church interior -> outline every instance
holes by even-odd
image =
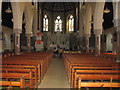
[[[68,0],[63,1],[65,2],[40,2],[36,0],[29,0],[32,2],[23,2],[25,1],[14,2],[14,0],[10,0],[4,3],[4,0],[0,0],[0,89],[4,90],[8,89],[14,90],[22,88],[28,89],[35,88],[41,88],[72,89],[70,88],[81,90],[120,90],[120,1],[111,0],[111,2],[107,2],[107,0],[102,0],[102,2],[91,2],[84,0],[79,1],[81,2],[71,2]]]

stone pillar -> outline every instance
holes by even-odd
[[[120,26],[118,27],[117,36],[117,58],[116,62],[120,62]]]
[[[42,14],[43,12],[41,7],[41,3],[39,3],[39,15],[38,13],[39,21],[38,19],[39,23],[39,29],[38,27],[40,33],[41,31],[42,33],[42,26],[43,28],[42,21],[43,21]]]
[[[85,43],[86,47],[85,45],[86,51],[88,54],[89,52],[89,40],[90,34],[85,34]]]
[[[112,45],[112,51],[115,55],[116,53],[116,41],[114,41],[114,33],[116,32],[112,32],[112,37],[111,41]]]
[[[2,21],[1,18],[2,20],[1,16],[2,14],[1,13],[2,9],[1,11],[2,5],[2,0],[0,0],[0,55],[1,55],[2,49],[2,26],[1,25]],[[0,56],[0,57],[1,57],[1,56]]]
[[[20,34],[15,34],[15,55],[20,55]]]
[[[83,37],[80,37],[80,49],[83,49]]]
[[[96,56],[99,56],[100,54],[100,48],[101,44],[100,43],[101,39],[100,38],[100,34],[99,36],[95,36],[95,41],[96,41],[95,45],[96,43],[95,48]]]
[[[76,32],[78,29],[78,12],[79,14],[78,7],[78,3],[76,6],[76,20],[75,24],[76,28],[75,26],[76,31],[75,29]]]
[[[102,33],[102,30],[98,29],[96,30],[94,30],[95,36],[95,55],[98,56],[100,55],[101,45],[101,37],[100,37]]]
[[[79,8],[79,30],[80,42],[80,48],[82,51],[83,47],[83,41],[84,33],[83,35],[84,31],[84,27],[83,29],[84,23],[84,10],[80,10],[80,6]]]
[[[0,25],[0,52],[1,54],[3,49],[2,48],[2,36],[3,38],[2,33],[2,27]]]
[[[27,40],[27,46],[28,52],[31,52],[31,34],[26,34]]]
[[[15,35],[15,55],[20,55],[20,35],[22,31],[22,29],[14,29],[13,32]]]
[[[116,48],[117,52],[117,57],[116,62],[120,62],[120,2],[117,2],[113,4],[114,6],[114,27],[118,28],[117,29],[117,50]]]

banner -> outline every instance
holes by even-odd
[[[42,33],[37,33],[37,39],[36,43],[38,44],[42,44]]]

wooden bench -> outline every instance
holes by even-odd
[[[101,53],[100,57],[101,57],[113,60],[115,61],[117,57],[117,55],[113,53]]]
[[[2,58],[7,58],[15,55],[14,52],[6,52],[2,53]]]
[[[24,76],[21,76],[20,79],[20,81],[0,81],[0,86],[11,86],[9,87],[15,86],[19,86],[21,88],[25,88],[25,81]]]
[[[78,70],[81,70],[82,71],[85,70],[88,71],[89,70],[91,71],[92,70],[92,72],[96,72],[97,73],[97,72],[100,72],[101,70],[104,70],[103,73],[107,71],[108,72],[110,71],[110,73],[112,73],[112,71],[117,73],[120,72],[119,70],[120,70],[120,67],[118,67],[116,66],[116,67],[80,67],[80,66],[73,66],[71,72],[70,72],[70,81],[72,86],[72,82],[73,80],[72,79],[73,79],[73,76],[75,74],[75,70],[79,71]],[[100,71],[95,71],[95,70],[100,70]],[[94,70],[94,71],[93,70]],[[106,71],[105,71],[106,70]],[[114,71],[113,71],[114,70]]]
[[[65,54],[63,55],[64,59],[65,68],[68,74],[69,81],[71,85],[71,87],[76,88],[78,87],[76,86],[78,83],[77,79],[75,79],[79,77],[77,76],[81,77],[79,76],[84,74],[84,76],[89,75],[93,75],[93,77],[96,75],[101,75],[101,77],[104,75],[115,75],[112,77],[117,77],[116,79],[114,78],[116,81],[118,78],[118,74],[120,74],[119,70],[120,68],[120,63],[113,62],[115,61],[113,60],[107,60],[109,59],[93,56],[92,54],[88,55],[84,54]],[[90,80],[92,79],[88,78],[86,79]],[[110,83],[110,81],[108,84],[109,87]],[[113,83],[115,85],[118,85],[118,83],[115,84]],[[110,80],[110,79],[111,78],[107,79]],[[81,85],[80,83],[79,85],[77,86]],[[104,77],[103,80],[105,79]],[[80,80],[78,81],[80,82]],[[115,87],[117,86],[113,86]],[[91,86],[92,88],[92,85]]]
[[[7,82],[9,78],[10,79],[20,79],[21,76],[24,76],[25,81],[28,80],[29,80],[28,84],[26,81],[25,86],[29,86],[30,88],[34,88],[33,83],[34,85],[33,80],[33,75],[31,70],[29,73],[0,73],[2,75],[2,79],[6,79]]]
[[[91,74],[85,75],[87,74],[81,74],[80,76],[80,74],[76,76],[78,81],[76,85],[76,89],[77,88],[80,90],[81,87],[100,87],[98,88],[105,87],[110,87],[110,90],[112,90],[112,87],[119,88],[120,86],[120,82],[113,82],[113,80],[119,80],[120,78],[116,75],[107,75],[109,74],[105,75],[99,75]],[[86,82],[82,80],[96,80],[94,81],[99,80],[110,80],[106,82],[103,81],[101,82]]]
[[[17,73],[17,70],[19,70],[18,72],[23,72],[24,71],[28,72],[31,68],[35,77],[35,79],[38,79],[38,82],[41,82],[41,65],[39,64],[38,65],[33,63],[32,64],[29,64],[29,63],[26,64],[26,63],[23,62],[23,64],[18,64],[18,63],[8,63],[3,65],[0,65],[0,67],[2,67],[2,71],[4,70],[4,71],[7,70],[8,71],[9,70],[12,71],[12,68],[15,71],[16,70]],[[7,70],[8,67],[8,70]],[[36,84],[37,87],[37,84]],[[38,76],[36,77],[36,76]],[[11,70],[10,69],[11,69]],[[28,69],[28,70],[27,70]],[[36,81],[37,82],[37,81]]]
[[[102,63],[90,63],[89,64],[87,63],[85,64],[84,62],[83,64],[71,64],[69,63],[69,65],[67,69],[67,72],[68,72],[68,77],[70,82],[71,74],[72,73],[72,69],[75,69],[73,67],[91,67],[89,69],[91,68],[92,69],[92,66],[93,68],[96,68],[96,67],[101,67],[101,70],[103,67],[111,67],[112,68],[112,67],[116,67],[116,68],[119,67],[118,64],[115,63],[104,63],[103,65]],[[87,69],[87,68],[86,68]],[[107,68],[106,68],[107,69]],[[108,68],[109,69],[109,68]]]
[[[22,69],[19,65],[19,69],[17,66],[17,68],[13,67],[15,68],[11,67],[12,68],[8,67],[10,68],[6,67],[8,68],[3,67],[2,69],[2,73],[29,73],[31,71],[33,75],[33,78],[35,87],[33,88],[37,88],[38,87],[38,83],[37,76],[38,78],[37,72],[37,68],[31,68],[31,69],[27,67],[28,68],[22,67]]]
[[[21,63],[24,64],[24,63],[27,64],[27,63],[30,63],[31,64],[31,63],[34,63],[34,64],[40,64],[41,67],[41,75],[43,79],[43,77],[49,65],[49,64],[51,62],[51,59],[52,59],[52,54],[50,54],[47,57],[44,57],[45,58],[41,57],[41,55],[38,54],[38,55],[35,55],[33,54],[34,56],[32,56],[32,54],[22,55],[22,56],[15,56],[15,57],[11,57],[11,58],[3,59],[3,64],[12,64],[12,62],[14,62],[13,64],[15,63],[15,64],[17,64],[17,65]],[[29,55],[27,56],[27,55]],[[34,57],[35,56],[35,57]],[[37,57],[36,56],[37,56]],[[21,62],[20,62],[21,61]]]
[[[33,85],[30,85],[30,88],[34,88],[33,87],[34,84],[36,89],[38,87],[38,83],[41,82],[42,79],[52,59],[52,55],[54,54],[47,52],[48,53],[44,52],[39,52],[35,53],[25,53],[20,56],[15,56],[11,57],[3,58],[2,63],[0,66],[0,67],[4,69],[2,71],[5,77],[8,72],[10,75],[12,76],[8,78],[19,78],[17,77],[18,75],[19,77],[22,73],[24,75],[28,74],[28,73],[30,69],[31,71],[33,80],[32,83]],[[31,84],[31,79],[28,78],[28,75],[25,78],[25,79],[29,79],[30,80],[30,84]],[[13,73],[17,75],[16,77],[11,75]],[[7,80],[8,77],[6,77]],[[46,56],[47,54],[47,58]]]
[[[118,70],[76,70],[75,69],[74,74],[73,73],[71,79],[72,77],[71,81],[72,80],[71,82],[75,85],[72,86],[75,88],[77,75],[83,75],[84,73],[85,76],[90,74],[95,75],[104,75],[102,76],[107,75],[116,75],[114,76],[119,77],[120,71]],[[95,78],[94,76],[93,78]],[[105,79],[105,78],[104,77],[104,79]],[[118,79],[118,78],[117,77],[117,79]]]

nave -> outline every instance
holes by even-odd
[[[26,88],[24,89],[37,88],[75,88],[88,90],[93,90],[93,88],[96,90],[100,89],[101,90],[105,89],[106,90],[119,90],[120,86],[120,14],[120,0],[119,2],[112,0],[112,2],[108,2],[108,0],[103,0],[103,2],[88,2],[88,0],[83,0],[79,2],[69,2],[69,0],[63,0],[67,2],[39,2],[39,0],[32,0],[28,2],[11,2],[15,0],[10,0],[7,2],[3,2],[6,0],[0,0],[0,70],[1,68],[0,75],[0,89],[8,89],[10,88],[15,89]],[[54,54],[63,54],[63,59],[53,57]]]

